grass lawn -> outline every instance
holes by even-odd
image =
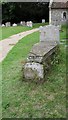
[[[12,35],[17,34],[24,31],[29,30],[33,29],[32,28],[19,26],[15,26],[17,27],[4,27],[0,28],[0,34],[2,30],[2,39],[1,38],[0,36],[0,40],[4,39],[7,38]]]
[[[43,84],[39,83],[37,84],[33,82],[25,82],[22,77],[23,73],[22,69],[25,61],[27,57],[29,52],[33,45],[37,42],[39,42],[39,32],[36,32],[32,34],[27,36],[20,40],[14,48],[10,51],[8,55],[4,60],[2,64],[2,74],[3,78],[2,85],[2,112],[3,118],[19,118],[45,118],[65,118],[66,116],[66,63],[66,51],[65,42],[63,41],[62,40],[63,44],[60,44],[60,50],[59,57],[60,61],[59,64],[57,64],[53,66],[48,74],[47,78]],[[65,37],[65,33],[63,37],[63,31],[61,34],[61,38]]]
[[[41,26],[48,25],[50,23],[46,22],[48,23],[35,23],[33,24],[33,28],[37,28]]]
[[[7,38],[15,34],[17,34],[24,31],[30,30],[34,28],[36,28],[42,25],[43,26],[49,23],[36,23],[32,25],[34,26],[32,28],[28,27],[19,26],[13,27],[3,27],[1,28],[0,26],[0,40]],[[2,35],[2,33],[3,33],[3,34]]]

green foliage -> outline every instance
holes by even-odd
[[[13,23],[13,22],[17,22],[17,23],[21,21],[25,21],[23,20],[28,21],[29,20],[35,22],[41,22],[42,19],[45,18],[47,22],[48,20],[49,14],[48,16],[49,13],[48,8],[48,4],[50,4],[46,2],[43,4],[44,3],[30,2],[32,3],[28,2],[6,2],[8,3],[4,3],[2,6],[2,20],[3,22],[10,21]]]
[[[0,3],[3,4],[7,3],[7,0],[0,0]]]
[[[64,25],[60,28],[62,29],[60,33],[60,39],[63,39],[68,38],[67,29],[67,24]]]

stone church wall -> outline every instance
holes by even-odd
[[[68,11],[65,9],[52,9],[51,12],[51,24],[56,25],[60,25],[66,23],[66,20],[68,20]],[[67,19],[63,18],[63,13],[66,12],[66,18]]]

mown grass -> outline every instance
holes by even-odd
[[[34,23],[32,28],[28,27],[24,26],[26,27],[21,26],[11,27],[3,27],[1,28],[0,26],[0,40],[2,40],[11,36],[15,34],[17,34],[24,31],[30,30],[34,28],[37,28],[42,25],[43,26],[49,23]]]
[[[47,22],[45,23],[35,23],[33,24],[33,28],[37,28],[41,26],[44,26],[50,24]]]
[[[4,39],[9,37],[15,34],[17,34],[24,31],[29,30],[33,29],[32,28],[20,26],[15,26],[17,27],[4,27],[0,28],[0,35],[2,30],[2,39],[1,38],[0,36],[0,40]]]
[[[40,84],[42,83],[35,84],[37,83],[27,81],[27,82],[23,80],[23,76],[22,78],[23,73],[22,69],[25,61],[27,57],[29,52],[33,45],[37,42],[39,42],[39,32],[36,32],[32,34],[25,37],[21,40],[17,44],[9,53],[8,55],[4,60],[2,64],[2,77],[3,75],[2,82],[2,112],[3,118],[24,118],[61,118],[65,118],[66,116],[66,49],[64,40],[62,45],[61,43],[60,45],[60,49],[59,58],[60,60],[59,64],[57,64],[53,65],[50,71],[47,76],[47,78],[44,83]],[[61,34],[61,39],[62,37],[63,31]]]
[[[68,38],[67,30],[68,28],[67,29],[67,25],[68,24],[64,25],[61,27],[62,31],[61,33],[60,31],[60,37],[61,39],[65,39]]]

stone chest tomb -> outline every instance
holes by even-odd
[[[46,72],[48,68],[49,70],[49,65],[50,65],[54,55],[55,55],[56,51],[57,51],[57,47],[59,44],[59,32],[58,27],[51,25],[53,26],[48,25],[43,27],[40,27],[39,32],[40,30],[40,42],[35,44],[32,48],[28,56],[27,61],[27,62],[24,67],[24,77],[27,79],[44,79],[44,77],[46,73],[45,70]],[[49,33],[49,37],[48,35]]]

